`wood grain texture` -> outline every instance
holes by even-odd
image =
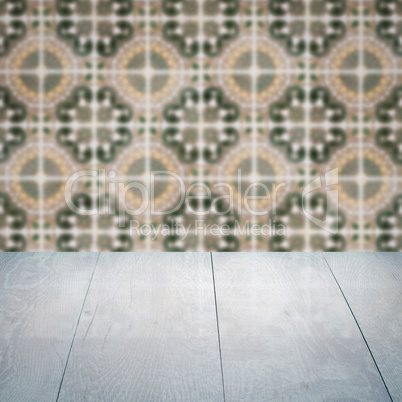
[[[367,341],[386,383],[391,395],[395,401],[402,400],[402,253],[352,253],[337,255],[326,252],[325,257],[332,269],[350,305]]]
[[[60,400],[70,401],[75,400],[160,401],[164,400],[179,401],[211,401],[223,399],[213,284],[210,257],[207,253],[188,253],[184,254],[168,253],[144,253],[140,254],[102,254],[100,258],[84,308],[61,390]]]
[[[84,299],[97,258],[97,254],[33,253],[0,253],[0,401],[55,401],[73,336]]]
[[[291,253],[287,254],[267,253],[214,253],[213,255],[226,397],[228,401],[388,401],[388,395],[354,320],[324,260],[322,255],[309,253]]]

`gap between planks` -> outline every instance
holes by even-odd
[[[73,346],[77,331],[79,325],[83,310],[89,291],[94,275],[100,256],[100,252],[98,252],[98,254],[93,270],[87,289],[82,305],[77,322],[73,336],[70,346],[65,365],[60,383],[56,400],[56,402],[58,402],[63,382],[68,364],[71,352]]]
[[[335,281],[344,299],[353,318],[365,343],[368,350],[377,370],[381,378],[383,384],[391,401],[393,402],[393,399],[383,376],[377,363],[375,359],[368,343],[365,336],[349,303],[336,277],[331,267],[326,258],[324,253],[321,253],[331,274]]]
[[[213,254],[214,253],[210,252],[211,262],[211,267],[213,283],[214,295],[215,308],[216,316],[217,330],[218,342],[219,350],[220,362],[221,372],[222,382],[223,398],[224,402],[226,401],[225,390],[224,380],[223,365],[222,359],[221,344],[220,336],[219,323],[219,318],[217,305],[216,290],[215,282],[214,269],[213,258]]]

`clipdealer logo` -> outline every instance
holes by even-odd
[[[287,183],[272,184],[270,188],[264,182],[253,182],[246,187],[242,185],[241,171],[238,172],[238,178],[237,189],[245,188],[244,192],[236,198],[231,184],[224,182],[218,182],[211,186],[203,182],[195,182],[186,188],[185,182],[177,173],[168,171],[151,171],[147,181],[146,177],[126,183],[118,180],[114,171],[110,171],[106,174],[105,168],[98,170],[84,170],[76,173],[70,177],[65,186],[65,201],[70,210],[79,215],[116,215],[119,219],[119,227],[124,227],[127,223],[126,216],[138,217],[146,213],[153,217],[173,214],[183,207],[194,217],[194,223],[190,225],[145,224],[136,219],[130,220],[130,235],[150,236],[154,239],[159,236],[164,236],[173,233],[181,238],[190,234],[201,235],[224,236],[229,233],[239,236],[261,236],[286,235],[286,228],[283,222],[279,223],[270,218],[276,213],[280,195],[287,187]],[[338,183],[338,168],[325,173],[324,179],[317,177],[305,186],[302,192],[302,211],[306,218],[320,228],[332,234],[338,233],[338,191],[335,187]],[[112,196],[115,202],[101,205],[96,208],[85,208],[74,204],[73,195],[74,186],[82,180],[89,179],[97,182],[97,197]],[[178,188],[177,200],[171,208],[162,211],[157,209],[155,203],[155,183],[162,177],[167,177],[171,180],[175,180]],[[218,217],[228,214],[239,216],[248,215],[256,218],[244,220],[241,225],[238,218],[235,222],[234,227],[223,224],[206,224],[202,218],[211,215]],[[309,198],[319,191],[326,194],[326,204],[325,216],[316,217],[309,209]],[[141,204],[134,209],[127,204],[127,193],[134,190],[140,195]],[[209,209],[195,209],[191,203],[193,199],[209,201]],[[254,209],[254,202],[264,199],[268,208],[262,209]],[[223,199],[226,207],[223,211],[215,206]],[[219,194],[215,199],[211,194]],[[263,221],[256,223],[259,218]]]

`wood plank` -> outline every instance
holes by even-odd
[[[226,397],[227,401],[332,401],[337,400],[388,401],[388,395],[354,320],[322,256],[314,253],[257,253],[217,254],[213,256]]]
[[[0,258],[0,401],[52,401],[56,399],[65,364],[84,299],[97,258],[97,254],[35,253],[1,253]]]
[[[85,304],[61,391],[60,400],[93,400],[150,401],[154,400],[195,401],[211,401],[223,399],[213,284],[210,257],[207,253],[166,254],[154,253],[135,254],[102,254]]]
[[[327,252],[325,256],[333,271],[347,299],[372,352],[386,383],[391,395],[395,401],[402,400],[402,253],[348,253],[337,256]]]

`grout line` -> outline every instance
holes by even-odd
[[[317,75],[331,75],[338,74],[342,76],[351,76],[356,77],[356,70],[343,69],[318,68],[313,71]],[[194,70],[190,68],[171,70],[156,69],[152,71],[153,74],[159,76],[184,75],[194,76]],[[278,72],[277,70],[266,68],[261,68],[259,71],[259,75],[275,75],[279,74],[286,75],[298,75],[303,71],[299,68],[285,68]],[[105,75],[119,74],[123,75],[144,75],[144,70],[131,68],[125,70],[109,68],[102,69],[102,73]],[[80,68],[70,69],[49,69],[46,71],[47,75],[57,75],[63,73],[69,75],[75,74],[78,75],[86,75],[91,70]],[[249,76],[250,75],[250,71],[246,69],[237,69],[239,68],[225,69],[213,68],[208,70],[209,73],[214,75],[223,74],[233,74]],[[35,75],[38,71],[35,69],[14,69],[2,68],[0,65],[0,74],[15,75],[15,74],[26,75]],[[389,75],[393,74],[401,76],[401,69],[385,69],[383,70],[366,68],[365,73],[367,75],[375,75],[382,74]],[[326,86],[323,84],[319,86]]]
[[[329,126],[339,128],[353,128],[364,127],[377,129],[382,127],[401,128],[402,124],[397,122],[388,123],[376,122],[370,123],[358,123],[352,122],[328,123]],[[136,122],[135,120],[125,123],[97,123],[93,124],[84,122],[80,123],[80,128],[103,127],[108,126],[112,127],[117,126],[127,127],[133,129],[145,126],[148,124],[141,122]],[[254,123],[256,127],[267,128],[298,128],[303,127],[302,123],[285,122],[278,123],[268,120],[264,122],[256,122]],[[168,122],[165,121],[154,123],[148,125],[153,127],[182,127],[187,128],[198,127],[198,123],[187,123]],[[41,126],[40,122],[25,122],[23,123],[2,123],[2,127],[11,127],[38,128]],[[243,128],[249,127],[250,122],[239,122],[241,121],[233,123],[225,122],[219,122],[218,124],[222,127],[234,127],[232,126]],[[46,127],[54,125],[57,128],[62,128],[67,124],[57,121],[55,122],[45,123],[42,125]],[[310,122],[310,127],[323,128],[323,123],[314,122]],[[214,127],[216,123],[209,123],[205,125]]]
[[[310,111],[311,113],[310,94],[312,88],[310,76],[311,73],[310,66],[311,61],[310,56],[310,9],[311,5],[310,2],[306,2],[305,7],[305,13],[304,17],[305,21],[305,33],[303,37],[305,41],[305,56],[304,60],[305,64],[305,72],[304,72],[306,79],[303,88],[306,96],[303,103],[303,108],[305,112],[304,121],[304,134],[305,136],[304,141],[305,155],[304,168],[305,170],[304,175],[305,187],[308,186],[312,178],[310,174],[311,169],[310,156],[310,146],[311,126]],[[310,252],[310,221],[306,218],[304,227],[305,231],[304,242],[304,251]],[[307,203],[309,202],[307,198]]]
[[[39,227],[41,231],[39,234],[39,251],[45,251],[45,239],[42,231],[45,227],[44,214],[44,180],[45,176],[44,161],[44,108],[45,72],[44,41],[44,29],[43,22],[40,20],[39,35],[39,80],[38,84],[39,88],[39,105],[38,112],[39,116],[38,135],[38,142],[37,144],[39,152],[38,170],[39,182],[38,190],[39,194]],[[44,10],[44,0],[39,0],[39,17],[42,17]]]
[[[396,229],[384,230],[382,229],[363,229],[358,232],[363,235],[366,234],[375,236],[381,233],[391,233],[395,235],[402,234],[402,229]],[[37,229],[28,229],[24,230],[18,229],[12,229],[4,230],[0,229],[0,234],[9,234],[16,233],[33,234],[37,233]],[[65,233],[74,233],[74,229],[43,229],[43,234],[58,235]],[[338,233],[347,236],[356,234],[356,229],[340,229]],[[304,228],[300,229],[294,229],[288,233],[294,235],[298,234],[301,235],[305,234]],[[109,234],[116,229],[98,229],[97,234]],[[322,228],[310,228],[310,234],[322,234]],[[79,234],[93,234],[92,229],[81,229]],[[116,230],[116,233],[130,233],[130,228]],[[248,220],[252,220],[250,214],[244,213],[239,216]],[[175,233],[175,228],[166,229],[167,233]],[[197,234],[197,229],[190,229],[189,234]],[[131,235],[136,238],[135,234]],[[232,229],[233,233],[234,229]]]
[[[197,169],[198,167],[197,179],[200,183],[204,183],[204,125],[205,121],[204,116],[204,93],[205,87],[204,82],[204,62],[205,64],[204,55],[204,37],[203,33],[204,19],[203,3],[202,0],[198,0],[197,3],[199,9],[198,14],[198,31],[199,33],[197,37],[199,45],[197,61],[199,65],[198,72],[198,81],[197,85],[198,95],[198,106],[197,104],[198,118],[197,128],[198,138],[197,144],[198,152],[198,158]],[[203,231],[198,235],[198,240],[197,251],[202,251],[204,247],[204,234]],[[202,213],[201,209],[202,202],[199,198],[197,201],[197,211]],[[203,215],[202,220],[204,221]]]
[[[97,154],[99,144],[97,139],[99,127],[97,115],[98,109],[98,102],[97,98],[98,94],[98,82],[97,84],[98,76],[97,65],[98,61],[97,48],[97,22],[95,21],[96,15],[96,0],[91,0],[92,11],[91,18],[91,22],[93,25],[93,29],[91,37],[93,45],[91,59],[92,66],[91,70],[92,78],[90,85],[92,96],[90,107],[92,112],[92,116],[91,123],[92,127],[90,128],[92,135],[90,146],[92,149],[92,157],[91,166],[93,170],[99,169]],[[99,175],[92,178],[91,197],[93,208],[99,208],[98,204],[98,195],[95,189],[99,188],[98,185],[100,179]],[[92,223],[92,245],[91,250],[96,251],[97,247],[98,235],[97,231],[98,227],[97,219],[93,216]]]
[[[368,343],[358,322],[346,297],[337,279],[326,258],[324,253],[321,252],[322,255],[335,281],[348,307],[357,326],[364,341],[373,361],[375,365],[387,392],[390,399],[393,402],[393,399],[388,388],[377,363],[370,348]]]
[[[236,181],[240,180],[246,182],[255,179],[255,176],[249,174],[242,176],[232,176],[216,175],[212,178],[213,182],[216,187],[222,187],[217,185],[219,180]],[[263,175],[258,176],[258,180],[275,180],[279,181],[280,180],[294,182],[299,182],[302,176],[294,176],[288,175],[278,176]],[[37,176],[4,176],[0,175],[0,180],[9,182],[16,181],[28,182],[37,180]],[[364,179],[368,183],[376,183],[385,181],[398,182],[402,182],[402,177],[389,177],[368,176]],[[116,176],[114,179],[108,178],[108,182],[115,183],[129,181],[133,181],[144,182],[144,176],[134,176]],[[46,178],[45,182],[51,182],[68,181],[72,176],[50,176]],[[344,183],[351,182],[356,183],[359,178],[355,176],[341,176],[341,182]],[[166,182],[171,179],[165,177],[155,176],[153,182]],[[196,177],[183,175],[179,177],[184,181],[193,181]],[[321,172],[320,176],[324,175]]]
[[[149,21],[166,22],[175,21],[179,18],[176,16],[167,16],[163,14],[148,17],[134,14],[118,16],[119,19],[130,22],[144,22],[148,19]],[[345,22],[358,20],[377,22],[384,20],[402,21],[401,17],[395,16],[395,17],[379,15],[366,16],[362,15],[358,17],[345,14],[341,16],[336,17],[337,20]],[[41,18],[43,21],[62,22],[63,20],[86,21],[91,18],[87,16],[62,16],[58,14],[52,14],[54,15],[44,16]],[[212,21],[230,20],[240,22],[246,22],[250,20],[250,16],[243,14],[233,16],[211,16],[208,18]],[[38,16],[27,15],[15,16],[9,14],[0,16],[0,21],[20,20],[29,21],[36,21]],[[258,15],[253,18],[257,21],[263,21],[268,22],[277,20],[279,16],[266,14],[264,15]],[[115,15],[96,15],[95,21],[99,21],[103,22],[117,19]],[[300,16],[289,16],[285,18],[288,21],[299,21],[304,17]],[[186,21],[197,21],[197,16],[186,15]],[[322,16],[312,16],[311,21],[322,21]]]
[[[77,331],[80,321],[80,320],[83,310],[92,282],[97,265],[101,254],[100,252],[96,253],[98,254],[96,262],[91,276],[85,296],[83,302],[81,309],[76,326],[73,336],[73,337],[67,357],[61,380],[58,391],[56,402],[59,400],[61,390],[65,375],[70,356],[73,345]]]
[[[145,187],[149,186],[149,191],[151,191],[152,186],[150,177],[151,171],[151,138],[150,140],[152,124],[151,122],[152,116],[151,106],[152,86],[153,83],[151,73],[152,64],[151,55],[151,29],[149,20],[151,8],[150,0],[146,0],[144,5],[146,14],[145,23],[145,47],[146,51],[145,64],[145,69],[146,73],[145,80],[145,154],[145,164],[144,168],[147,181]],[[145,248],[147,252],[152,251],[151,239],[148,235],[145,240]],[[149,208],[147,208],[145,219],[146,224],[151,225],[151,213]],[[132,135],[134,141],[136,130],[133,130]]]
[[[253,178],[250,185],[255,185],[258,181],[258,170],[257,161],[259,140],[258,135],[258,131],[256,125],[258,121],[257,113],[258,111],[257,102],[258,80],[257,74],[254,74],[258,71],[259,65],[259,58],[257,43],[258,36],[257,29],[257,22],[254,18],[257,12],[257,0],[252,0],[252,16],[251,14],[252,22],[252,70],[253,72],[251,85],[252,85],[251,119],[252,131],[252,172]],[[252,252],[257,252],[257,236],[252,236],[251,240]],[[257,197],[253,197],[252,203],[254,210],[258,204]],[[252,219],[252,224],[257,225],[257,216],[253,214]],[[253,191],[255,193],[255,186]]]
[[[177,21],[178,18],[173,16],[172,17],[161,14],[147,17],[132,15],[121,16],[117,17],[113,15],[103,16],[96,16],[94,21],[99,22],[111,21],[115,22],[117,18],[123,21],[132,23],[150,21],[161,22],[165,23]],[[401,22],[402,18],[400,17],[394,17],[378,15],[368,16],[359,15],[359,17],[347,15],[343,15],[336,18],[337,21],[346,23],[353,22],[357,19],[360,21],[366,21],[376,23],[383,21]],[[67,20],[73,20],[77,22],[82,21],[88,21],[91,17],[75,15],[74,17],[70,16],[51,15],[49,16],[42,16],[41,20],[45,22],[49,21],[58,24]],[[225,21],[242,23],[250,21],[251,16],[241,15],[236,16],[210,16],[209,20],[217,22]],[[38,20],[38,16],[32,16],[28,15],[22,16],[16,16],[4,15],[0,17],[0,22],[21,21],[28,22]],[[274,21],[281,17],[276,16],[264,15],[260,16],[256,15],[252,19],[258,22],[264,22],[269,23]],[[290,16],[290,15],[285,18],[289,22],[302,20],[303,16]],[[318,21],[318,22],[322,21],[323,16],[312,16],[311,19],[313,22]],[[197,16],[192,16],[186,15],[186,21],[197,21]]]
[[[363,113],[364,115],[364,97],[364,75],[363,75],[365,63],[364,46],[364,41],[363,22],[359,20],[358,45],[358,69],[359,73],[358,82],[358,123],[362,123],[364,120]],[[361,126],[358,130],[358,174],[360,179],[358,188],[359,222],[359,228],[364,228],[364,207],[365,187],[363,178],[365,169],[363,162],[364,149],[363,138],[363,130]],[[364,236],[359,236],[359,251],[364,251]],[[358,8],[359,16],[362,14],[364,9],[363,0],[359,0]]]
[[[218,312],[216,294],[215,278],[214,273],[213,254],[214,253],[210,252],[211,261],[211,265],[213,284],[214,292],[215,308],[216,316],[217,330],[218,338],[219,352],[220,358],[221,374],[222,380],[223,394],[223,398],[226,402],[225,391],[224,379],[223,368],[222,356],[221,347],[220,332],[219,327],[219,323]]]

